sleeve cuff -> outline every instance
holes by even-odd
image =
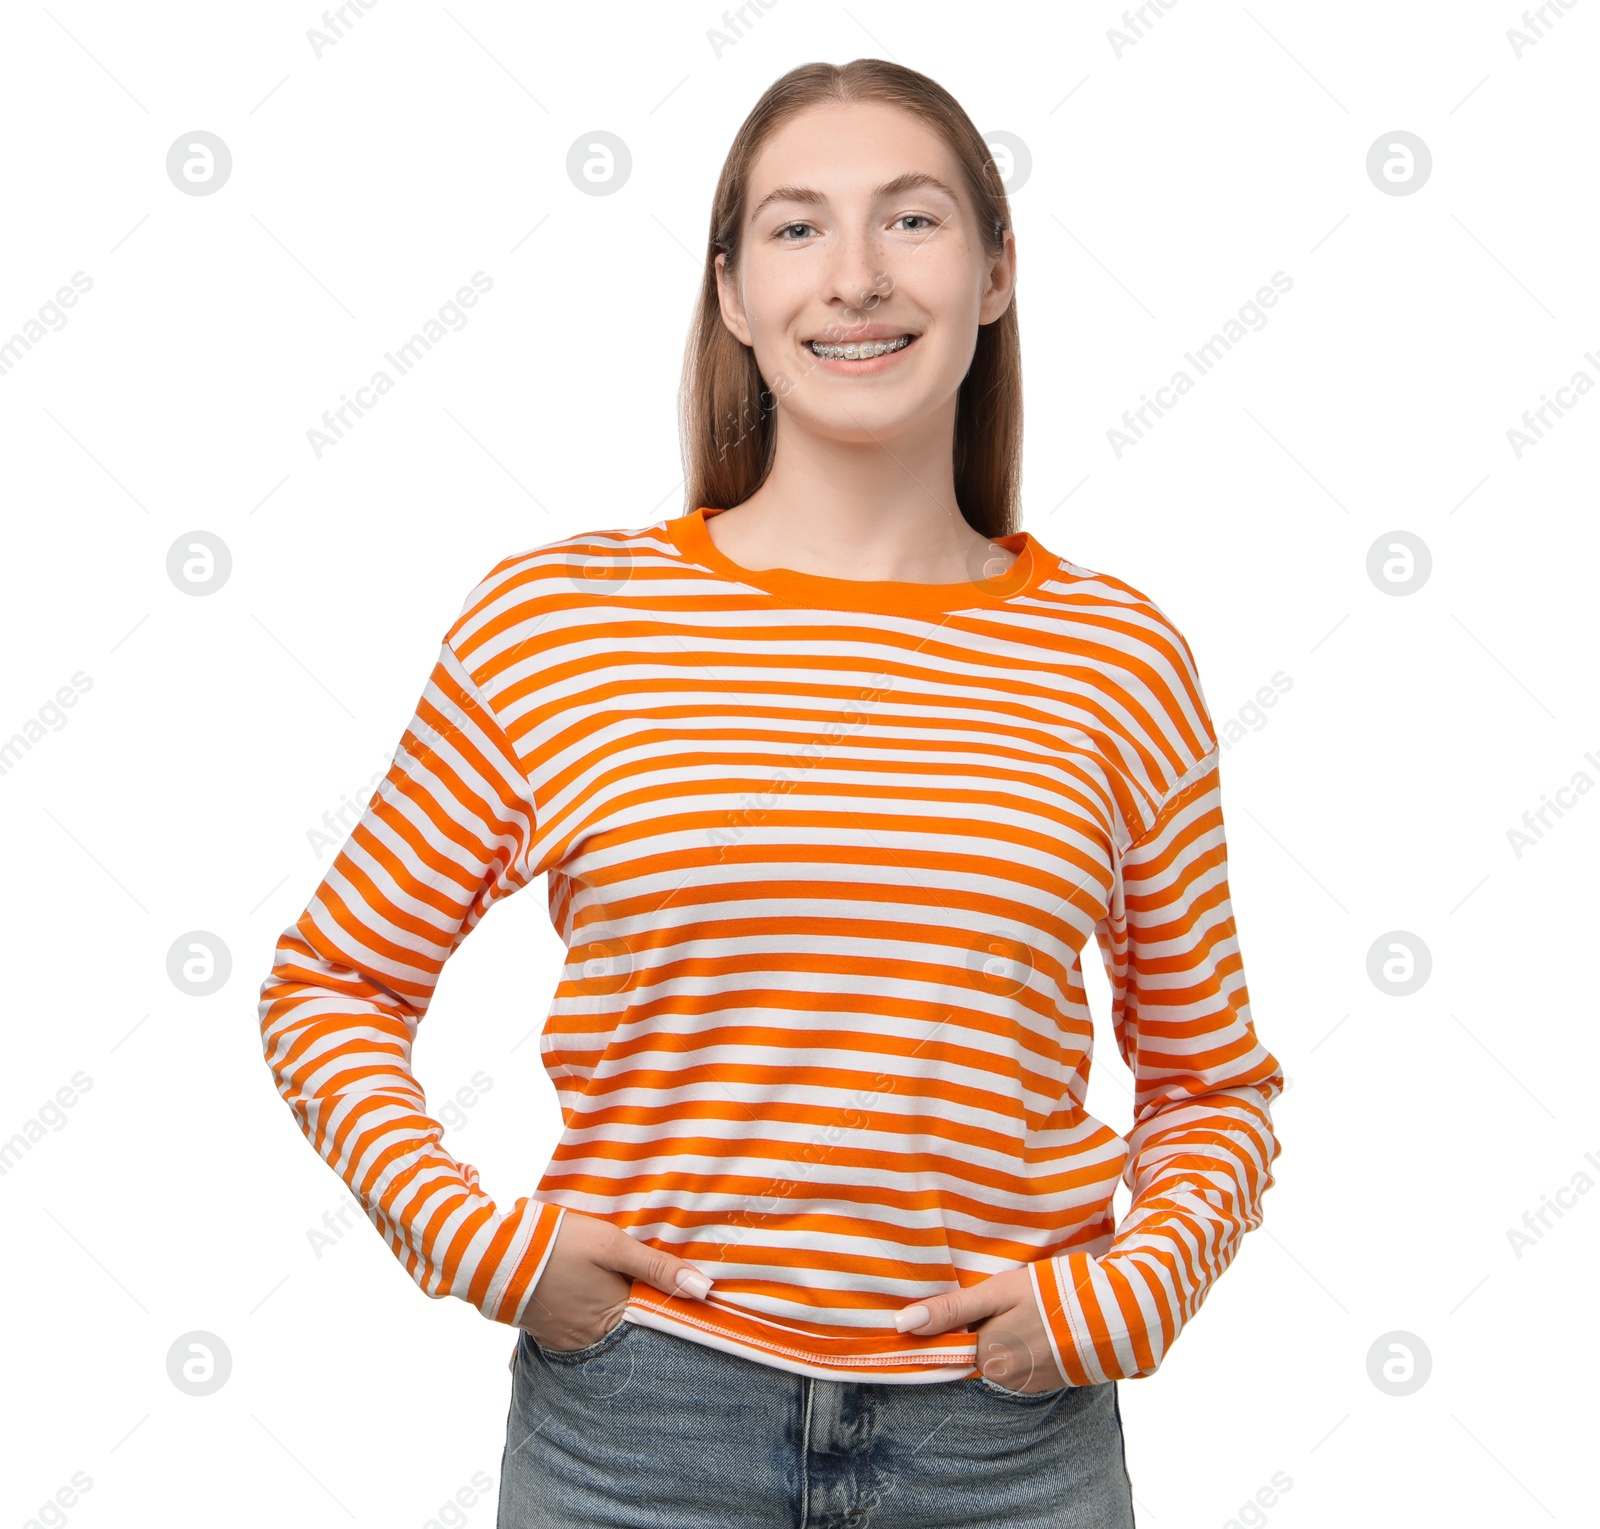
[[[1082,1252],[1058,1255],[1029,1265],[1035,1296],[1057,1366],[1069,1385],[1086,1386],[1151,1374],[1158,1367],[1160,1355],[1151,1350],[1145,1318],[1125,1280],[1111,1276],[1102,1261]],[[1138,1325],[1130,1325],[1123,1301],[1134,1304]]]
[[[529,1198],[519,1202],[513,1217],[515,1229],[498,1273],[477,1303],[482,1314],[490,1320],[518,1327],[553,1250],[566,1207]]]

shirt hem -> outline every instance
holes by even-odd
[[[637,1294],[631,1298],[625,1312],[626,1319],[741,1358],[811,1378],[860,1380],[867,1374],[874,1384],[924,1384],[965,1379],[977,1376],[976,1343],[908,1353],[838,1356],[828,1361],[798,1346],[742,1338],[708,1319],[646,1301]]]

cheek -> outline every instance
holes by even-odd
[[[981,281],[978,272],[958,246],[939,250],[937,257],[917,271],[913,261],[906,290],[921,307],[945,326],[963,330],[976,326],[981,304]]]
[[[741,299],[753,341],[758,351],[766,344],[779,345],[785,344],[812,296],[811,289],[795,263],[757,255],[747,263],[740,286]]]

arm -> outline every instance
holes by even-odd
[[[479,1188],[477,1170],[451,1157],[410,1066],[412,1045],[445,961],[493,904],[529,883],[536,816],[533,794],[510,740],[447,641],[383,783],[300,918],[281,934],[272,970],[260,990],[259,1018],[265,1058],[304,1135],[351,1189],[408,1273],[427,1295],[465,1298],[489,1320],[516,1324],[554,1244],[564,1209],[525,1197],[502,1210]]]
[[[1112,987],[1112,1020],[1119,1049],[1136,1077],[1135,1118],[1124,1175],[1133,1202],[1106,1254],[1065,1253],[1029,1266],[1056,1360],[1068,1384],[1083,1385],[1150,1375],[1236,1253],[1244,1233],[1262,1223],[1261,1197],[1274,1181],[1270,1167],[1279,1150],[1270,1119],[1270,1103],[1283,1089],[1283,1072],[1254,1031],[1230,901],[1215,743],[1174,785],[1145,829],[1119,857],[1108,914],[1095,929]]]

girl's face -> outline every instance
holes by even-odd
[[[910,113],[879,102],[809,107],[771,134],[751,168],[738,265],[730,278],[722,254],[716,260],[722,316],[731,333],[753,349],[762,377],[792,421],[814,434],[852,443],[880,442],[931,423],[953,426],[956,393],[972,361],[979,326],[1001,317],[1012,298],[1015,272],[1015,245],[1009,232],[998,260],[986,252],[956,157],[936,132]],[[816,351],[856,345],[855,357]]]

